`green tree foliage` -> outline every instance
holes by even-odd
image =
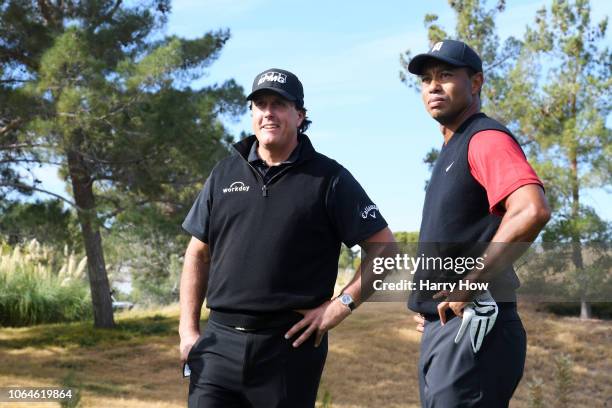
[[[419,232],[417,231],[415,232],[397,231],[393,233],[394,236],[396,241],[400,244],[407,244],[416,243],[418,242]]]
[[[352,269],[355,263],[355,259],[359,256],[349,248],[346,245],[342,244],[339,260],[339,268],[346,269]]]
[[[78,231],[76,218],[70,210],[63,208],[63,201],[55,199],[56,200],[38,201],[31,203],[23,203],[15,201],[0,202],[0,235],[11,245],[28,242],[34,239],[45,245],[53,246],[61,251],[65,245],[79,252],[82,248]]]
[[[511,37],[501,46],[495,31],[495,15],[505,9],[505,1],[498,1],[494,7],[488,9],[486,1],[472,0],[452,1],[448,3],[455,13],[457,22],[454,36],[450,36],[436,23],[437,15],[426,15],[425,20],[431,43],[447,37],[464,40],[482,55],[485,77],[483,92],[483,110],[509,127],[522,144],[538,174],[545,183],[547,196],[554,214],[542,236],[543,240],[569,243],[571,248],[565,259],[574,265],[574,272],[567,275],[567,279],[577,281],[582,299],[581,317],[590,317],[590,307],[587,296],[592,287],[610,278],[608,268],[588,267],[584,265],[584,243],[609,243],[611,232],[611,224],[600,217],[594,209],[584,204],[585,189],[594,188],[610,189],[612,164],[609,159],[612,153],[611,130],[606,125],[612,100],[609,90],[612,84],[612,55],[605,43],[608,19],[592,23],[589,0],[552,0],[550,7],[542,7],[536,14],[534,23],[528,26],[521,42]],[[401,58],[402,71],[399,78],[413,88],[417,83],[407,76],[407,66],[411,54],[407,51]],[[430,151],[424,161],[430,165],[435,159],[436,152]],[[603,263],[596,259],[592,264]]]
[[[487,7],[487,0],[448,0],[449,5],[455,14],[456,22],[454,33],[447,33],[437,22],[438,18],[437,14],[427,14],[424,18],[424,23],[428,31],[429,47],[444,39],[455,39],[463,41],[470,45],[482,58],[486,84],[483,88],[481,93],[483,109],[488,114],[499,119],[496,106],[504,100],[509,89],[506,79],[508,73],[513,66],[520,52],[521,42],[511,36],[502,43],[495,31],[495,19],[497,15],[505,10],[505,0],[499,0],[491,7]],[[420,80],[408,72],[408,65],[413,55],[412,50],[408,50],[400,55],[400,80],[410,88],[420,93]],[[432,148],[422,160],[431,171],[439,154],[438,148]],[[425,52],[423,48],[418,53]]]
[[[611,224],[600,217],[593,208],[584,203],[583,198],[588,188],[603,188],[609,191],[612,178],[610,159],[612,151],[612,131],[606,124],[612,101],[609,90],[612,85],[612,54],[605,44],[607,18],[595,23],[591,21],[590,2],[583,0],[570,1],[554,0],[549,8],[543,7],[536,14],[534,23],[526,29],[520,60],[509,74],[508,81],[510,85],[506,100],[501,103],[498,110],[515,133],[525,144],[535,168],[547,187],[547,196],[553,210],[553,217],[542,236],[545,241],[565,242],[571,244],[566,256],[567,262],[573,264],[573,272],[567,275],[568,283],[576,283],[582,298],[581,316],[586,319],[592,315],[587,295],[592,287],[600,284],[609,272],[609,268],[592,268],[585,264],[585,244],[596,243],[597,248],[610,241]],[[588,249],[592,256],[594,247]],[[588,263],[597,264],[601,259]]]
[[[221,122],[221,117],[234,118],[246,111],[242,89],[233,80],[194,90],[187,85],[201,74],[218,56],[229,35],[227,30],[206,33],[201,37],[189,40],[163,34],[162,30],[170,9],[169,0],[143,0],[125,3],[120,0],[80,1],[61,2],[13,0],[2,2],[0,9],[0,56],[2,75],[0,86],[1,109],[0,152],[10,151],[8,159],[25,167],[46,164],[59,166],[61,174],[72,187],[72,205],[76,208],[87,258],[95,327],[110,327],[114,326],[100,228],[110,228],[119,221],[142,222],[141,214],[153,214],[155,219],[177,220],[215,161],[227,153],[227,142],[231,139]],[[21,191],[45,191],[38,181],[11,174],[10,167],[1,174],[0,189],[16,188]]]
[[[494,106],[504,99],[508,88],[505,81],[506,75],[518,57],[521,43],[515,37],[509,37],[502,43],[495,31],[495,19],[497,15],[505,10],[505,0],[498,0],[493,6],[487,7],[487,0],[449,0],[448,2],[456,17],[455,33],[447,33],[441,26],[437,24],[438,16],[434,14],[427,14],[424,19],[424,23],[428,31],[429,47],[444,39],[457,39],[465,42],[478,52],[483,61],[483,69],[486,75],[486,85],[482,91],[483,107],[488,112],[490,105]],[[420,87],[418,80],[408,72],[408,64],[412,56],[412,51],[407,49],[400,57],[400,80],[410,87],[418,91]],[[495,110],[491,109],[492,114],[495,115]],[[425,51],[419,49],[419,53]]]

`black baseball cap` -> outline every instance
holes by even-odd
[[[302,84],[296,75],[288,71],[276,68],[272,68],[258,74],[253,81],[252,92],[247,96],[247,100],[252,100],[255,94],[265,90],[277,93],[286,99],[295,102],[298,107],[303,107],[304,101],[304,94]]]
[[[457,67],[467,67],[471,68],[476,72],[482,72],[482,61],[478,54],[464,42],[455,40],[445,39],[445,40],[435,43],[429,52],[415,56],[408,65],[408,69],[412,74],[421,75],[423,67],[428,60],[435,59]]]

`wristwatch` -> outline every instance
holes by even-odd
[[[349,308],[350,312],[352,312],[356,307],[356,306],[353,299],[351,295],[347,293],[342,293],[337,297],[341,303]]]

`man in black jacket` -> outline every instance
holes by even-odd
[[[186,252],[180,288],[180,358],[190,369],[189,407],[313,407],[327,351],[327,331],[340,323],[362,301],[361,278],[358,272],[337,298],[332,298],[341,243],[351,247],[358,244],[368,251],[375,242],[393,242],[393,237],[378,209],[350,173],[336,162],[315,151],[309,139],[304,133],[310,122],[306,117],[302,84],[293,73],[279,69],[269,69],[256,76],[248,99],[251,103],[253,135],[234,145],[235,154],[223,160],[216,165],[183,224],[183,228],[193,236]],[[200,313],[204,297],[211,310],[208,323],[201,336],[199,327]]]

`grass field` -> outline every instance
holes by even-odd
[[[42,325],[25,328],[0,328],[0,387],[18,386],[59,387],[69,375],[81,390],[81,407],[185,407],[187,383],[181,376],[178,360],[178,308],[174,306],[152,311],[134,311],[117,315],[119,328],[115,330],[93,330],[90,323]],[[331,396],[332,406],[338,408],[361,407],[418,407],[416,368],[420,335],[415,331],[411,316],[400,303],[367,303],[330,334],[330,350],[320,390],[320,400],[327,394]],[[612,402],[612,322],[593,320],[584,322],[574,318],[560,318],[523,305],[520,310],[528,335],[528,355],[525,376],[512,402],[511,407],[528,407],[529,384],[536,376],[543,381],[544,407],[555,407],[555,357],[563,352],[571,356],[573,381],[570,390],[571,407],[602,407]],[[0,403],[0,407],[53,407],[54,403]]]

